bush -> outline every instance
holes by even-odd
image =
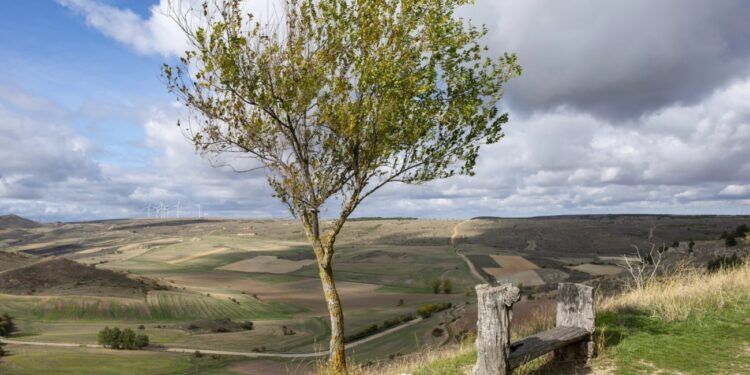
[[[241,328],[245,329],[246,330],[253,330],[254,328],[254,323],[251,321],[246,321],[240,324]]]
[[[440,292],[440,288],[442,283],[440,279],[434,279],[431,284],[432,288],[434,294],[438,294]]]
[[[452,291],[452,283],[451,279],[447,278],[446,278],[442,280],[442,289],[445,294],[450,294]]]
[[[380,327],[376,324],[373,324],[345,338],[346,343],[352,342],[375,334],[381,331]]]
[[[728,247],[732,247],[737,245],[737,242],[735,238],[736,237],[730,236],[725,239],[725,245]]]
[[[709,272],[716,272],[723,269],[728,269],[735,268],[744,264],[745,260],[737,255],[736,253],[731,256],[719,256],[715,258],[707,263],[706,267]]]
[[[429,317],[434,313],[442,311],[447,309],[451,307],[451,303],[442,303],[438,304],[426,304],[417,309],[416,314],[425,319]]]
[[[747,226],[749,225],[743,224],[741,225],[739,225],[735,230],[735,237],[739,237],[741,238],[745,237],[747,233],[750,233],[750,227]]]
[[[141,349],[149,345],[149,339],[147,335],[137,335],[132,329],[128,328],[121,330],[117,327],[111,328],[107,326],[99,332],[97,341],[101,345],[107,348],[118,349],[126,349],[128,350]]]
[[[0,337],[6,337],[10,335],[15,329],[15,324],[12,317],[5,312],[0,318]]]

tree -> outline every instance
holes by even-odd
[[[441,279],[437,278],[435,279],[433,279],[431,283],[431,287],[433,291],[434,294],[439,294],[441,285],[442,284]]]
[[[0,317],[0,337],[6,337],[10,335],[15,329],[15,324],[13,318],[9,314],[5,313]]]
[[[149,345],[149,337],[146,335],[137,335],[135,339],[135,348],[140,349],[145,347]]]
[[[316,257],[331,324],[330,371],[338,374],[346,371],[343,314],[333,275],[334,242],[348,218],[364,199],[391,182],[417,184],[458,174],[473,175],[480,146],[500,141],[508,115],[497,108],[507,81],[522,72],[514,54],[490,59],[480,41],[487,31],[454,16],[454,11],[472,0],[406,0],[384,1],[339,0],[284,0],[283,14],[278,22],[261,24],[243,9],[240,0],[220,0],[205,3],[198,23],[191,14],[174,11],[171,15],[188,37],[191,47],[177,65],[164,64],[163,75],[168,88],[190,111],[179,124],[188,133],[198,152],[217,163],[231,163],[225,159],[232,154],[252,158],[265,173],[276,195],[302,224]],[[323,214],[333,217],[329,223],[320,221]]]
[[[447,278],[444,278],[442,281],[442,289],[445,294],[450,294],[452,291],[452,283],[451,279]]]

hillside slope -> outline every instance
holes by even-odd
[[[34,228],[42,226],[42,224],[36,222],[16,215],[11,214],[9,215],[0,215],[0,229],[23,229]]]
[[[750,262],[746,261],[743,265],[710,273],[695,269],[680,272],[666,279],[655,282],[640,290],[634,290],[599,301],[597,308],[597,330],[595,337],[598,355],[588,366],[562,370],[559,364],[549,362],[550,356],[544,357],[518,369],[514,374],[678,374],[733,374],[750,373]],[[471,342],[461,346],[428,351],[380,366],[358,368],[353,373],[361,375],[373,375],[409,373],[415,375],[468,374],[477,357]],[[548,317],[539,316],[539,330],[550,324],[552,311]]]
[[[156,282],[143,278],[135,279],[123,274],[109,270],[98,269],[63,258],[57,258],[35,263],[24,267],[16,268],[0,274],[0,293],[20,295],[41,294],[58,294],[96,295],[123,296],[142,295],[151,289],[159,289],[160,287]]]

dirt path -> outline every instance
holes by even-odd
[[[458,241],[460,237],[459,227],[463,224],[471,220],[465,220],[460,222],[454,226],[450,240],[451,244],[454,248],[455,253],[467,264],[473,276],[477,279],[482,283],[489,283],[476,269],[473,263],[462,253],[458,247]]]
[[[235,356],[239,356],[251,358],[313,358],[328,355],[329,351],[323,351],[307,353],[267,353],[245,352],[213,350],[194,348],[183,348],[155,347],[147,350],[154,351],[162,351],[178,353],[192,353],[199,351],[204,354],[209,354]],[[10,340],[0,337],[0,343],[8,344],[53,347],[70,347],[93,348],[105,349],[101,345],[89,344],[65,343],[36,342],[28,341]],[[408,322],[346,345],[347,350],[377,339],[418,323],[424,319],[420,317]]]

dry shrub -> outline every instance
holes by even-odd
[[[701,269],[690,269],[684,268],[667,277],[659,279],[647,284],[641,289],[634,289],[617,296],[606,298],[599,303],[599,309],[613,311],[636,310],[649,312],[668,321],[685,319],[691,315],[697,315],[746,303],[750,297],[750,265],[746,261],[744,265],[734,268],[720,270],[714,273],[708,273]]]

